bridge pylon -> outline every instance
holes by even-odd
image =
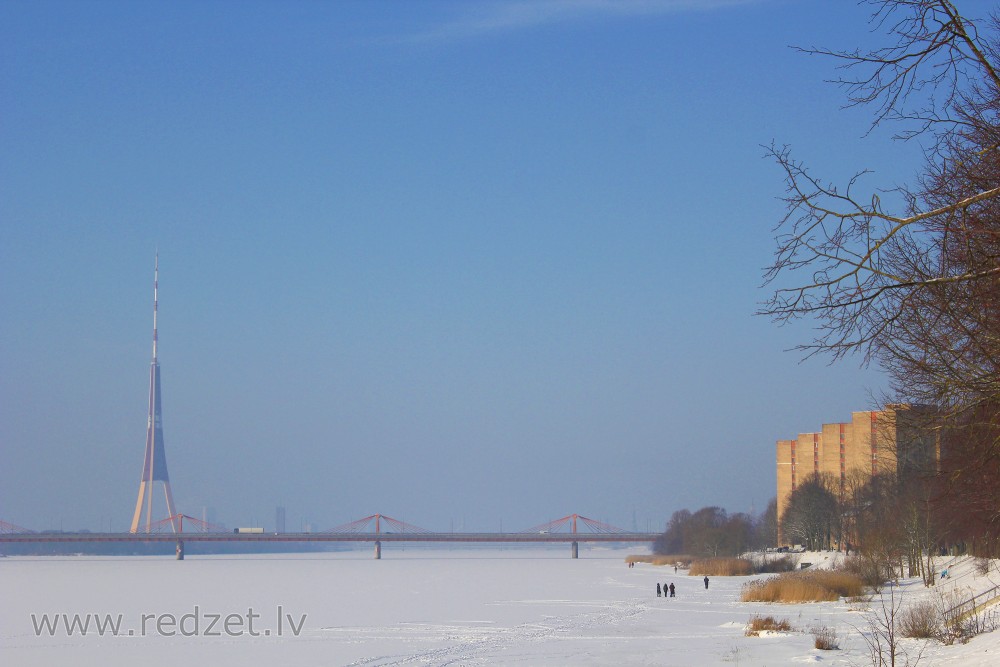
[[[578,521],[592,533],[607,534],[623,534],[628,533],[624,529],[574,513],[525,530],[520,533],[544,533],[567,532],[575,535],[586,531],[578,531]],[[579,555],[579,543],[575,539],[571,544],[571,558],[578,559]]]
[[[412,525],[382,514],[376,513],[355,521],[350,522],[326,531],[328,533],[346,534],[373,533],[377,536],[382,534],[382,526],[383,522],[393,529],[391,532],[413,534],[430,534],[431,531]],[[382,553],[382,541],[377,538],[374,542],[374,558],[380,561]]]
[[[0,520],[0,534],[30,534],[35,533],[35,531],[18,526],[2,520]]]

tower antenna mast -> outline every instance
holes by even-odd
[[[150,367],[150,378],[145,457],[138,495],[130,531],[132,533],[140,532],[140,521],[145,506],[144,532],[149,532],[152,524],[153,504],[153,484],[159,480],[163,486],[168,514],[174,531],[177,532],[176,515],[167,469],[163,439],[160,393],[160,379],[158,357],[158,250],[154,262],[153,320],[152,359]]]

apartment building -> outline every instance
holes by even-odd
[[[926,406],[892,405],[884,410],[853,412],[850,422],[823,424],[819,431],[799,434],[795,439],[778,440],[776,444],[777,510],[779,525],[779,545],[784,543],[780,523],[790,496],[797,486],[813,475],[825,476],[839,491],[842,498],[859,482],[879,473],[890,473],[905,477],[933,465],[940,457],[938,437],[928,426],[934,409]]]

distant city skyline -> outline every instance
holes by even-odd
[[[289,529],[325,529],[378,512],[430,529],[518,530],[576,512],[621,527],[662,527],[674,510],[716,505],[736,513],[763,509],[775,492],[774,441],[836,415],[870,408],[885,380],[856,359],[834,365],[787,351],[811,337],[807,323],[781,327],[753,315],[767,291],[760,286],[782,210],[782,175],[760,146],[785,142],[823,178],[840,182],[865,166],[875,172],[863,183],[887,189],[910,178],[920,159],[920,146],[894,142],[860,109],[844,109],[832,61],[796,53],[789,45],[853,48],[882,43],[866,24],[867,8],[848,3],[735,0],[711,2],[441,2],[421,3],[216,3],[42,2],[0,4],[0,420],[0,519],[33,529],[128,529],[143,455],[149,357],[150,267],[159,252],[159,337],[164,431],[170,444],[170,479],[177,510],[199,518],[207,507],[228,527],[276,523],[281,506]]]

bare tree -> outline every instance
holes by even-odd
[[[855,544],[856,559],[854,565],[867,584],[878,592],[886,580],[898,578],[906,545],[906,538],[899,514],[899,485],[896,476],[889,473],[881,473],[873,476],[867,476],[862,483],[859,475],[852,480],[855,485],[849,498],[847,512],[852,515],[851,539]]]
[[[898,39],[896,45],[867,53],[808,50],[840,59],[842,69],[860,76],[840,79],[851,105],[875,104],[874,127],[890,119],[906,123],[900,138],[928,138],[926,179],[912,189],[893,188],[903,210],[889,211],[879,192],[858,193],[865,169],[840,188],[815,177],[783,147],[772,146],[770,152],[785,172],[787,212],[781,223],[775,262],[765,274],[769,283],[797,269],[809,270],[804,285],[778,286],[762,312],[783,321],[808,314],[820,319],[820,337],[803,348],[843,354],[860,348],[873,358],[892,342],[890,333],[912,298],[938,286],[994,277],[1000,274],[1000,267],[958,266],[946,259],[946,245],[971,241],[973,234],[961,227],[1000,198],[1000,182],[980,178],[980,167],[995,164],[999,144],[995,115],[1000,80],[990,56],[994,52],[981,42],[977,29],[947,0],[872,0],[877,9],[872,20]],[[965,174],[965,184],[953,184],[955,173]]]
[[[708,557],[740,555],[753,545],[754,518],[741,513],[729,514],[723,509],[718,507],[705,507],[693,513],[687,510],[681,510],[674,512],[664,533],[658,537],[653,546],[654,552],[660,554],[685,554]]]
[[[952,544],[964,545],[974,554],[990,557],[1000,557],[1000,479],[1000,421],[996,418],[1000,411],[1000,404],[992,402],[981,404],[966,411],[961,422],[948,425],[942,431],[942,473],[935,481],[936,520],[944,537]]]
[[[951,0],[871,0],[873,25],[890,35],[891,45],[868,52],[803,49],[837,59],[843,75],[838,81],[847,93],[848,104],[873,108],[872,130],[893,123],[898,139],[919,141],[926,158],[915,184],[883,190],[863,189],[871,174],[863,168],[843,186],[826,183],[793,157],[787,147],[774,145],[768,150],[785,173],[787,212],[779,224],[775,260],[764,276],[775,291],[760,311],[781,322],[808,316],[817,322],[817,338],[801,347],[807,354],[825,352],[837,359],[857,351],[867,363],[879,363],[891,377],[890,401],[938,405],[931,428],[961,430],[982,422],[984,409],[995,424],[1000,416],[1000,75],[1000,21],[995,17],[981,25],[964,17]],[[979,445],[941,465],[942,477],[954,481],[944,490],[961,495],[980,482],[982,467],[1000,457],[1000,434],[978,429]],[[985,511],[993,535],[1000,535],[1000,499]]]
[[[890,588],[888,600],[884,595],[880,596],[880,608],[870,608],[865,614],[865,627],[855,628],[864,640],[868,649],[868,656],[873,667],[915,667],[920,662],[926,643],[920,645],[916,655],[910,656],[902,643],[903,635],[899,627],[902,608],[902,597],[897,598],[894,588]]]
[[[940,530],[938,526],[938,514],[933,508],[934,492],[932,484],[924,479],[913,479],[907,484],[899,486],[897,493],[897,512],[898,522],[905,549],[909,576],[920,576],[926,586],[934,585],[936,578],[935,558],[940,545]]]
[[[836,495],[828,488],[829,486],[821,476],[811,475],[790,494],[787,506],[781,520],[782,533],[804,545],[810,550],[815,550],[829,547],[839,523],[840,510]]]
[[[777,498],[771,498],[762,514],[756,520],[754,527],[754,547],[760,549],[767,547],[777,546]]]

